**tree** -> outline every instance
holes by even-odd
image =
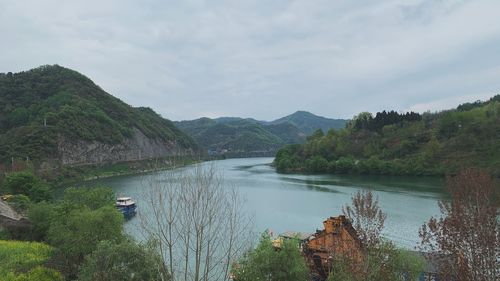
[[[52,198],[47,184],[37,177],[30,172],[16,172],[7,174],[5,178],[5,183],[3,189],[3,191],[7,193],[18,194],[22,194],[28,196],[33,202],[48,201]]]
[[[169,274],[163,271],[162,261],[156,252],[146,245],[136,244],[132,241],[125,240],[119,244],[109,241],[103,241],[99,243],[96,250],[86,257],[79,271],[79,281],[141,281],[145,280],[150,281],[165,281],[170,280]]]
[[[291,239],[283,239],[279,248],[274,247],[270,236],[265,232],[261,238],[259,243],[256,248],[246,253],[244,257],[233,267],[234,281],[304,281],[308,279],[309,271],[304,259],[299,250],[297,242]]]
[[[324,157],[320,156],[315,156],[310,159],[307,160],[306,163],[307,170],[311,172],[320,173],[326,172],[328,169],[328,162]]]
[[[72,208],[85,206],[92,210],[95,210],[101,207],[106,206],[113,206],[115,202],[115,194],[110,188],[99,186],[100,187],[84,188],[67,188],[64,193],[64,202],[72,206]]]
[[[112,192],[110,188],[86,189],[67,188],[62,202],[54,204],[42,203],[33,205],[28,214],[34,225],[32,237],[36,239],[44,240],[56,248],[53,262],[55,267],[68,278],[75,278],[79,267],[85,256],[95,250],[99,241],[106,240],[120,242],[123,238],[123,215],[117,211],[110,201],[109,196]]]
[[[363,247],[363,255],[361,260],[354,258],[348,254],[340,255],[333,253],[331,255],[333,259],[330,274],[327,281],[345,280],[354,281],[370,280],[373,281],[381,281],[416,280],[423,269],[424,263],[422,258],[404,250],[398,249],[392,242],[385,240],[380,236],[383,229],[386,215],[379,207],[377,198],[374,199],[371,191],[359,191],[352,198],[352,206],[347,205],[342,208],[344,214],[352,220],[357,233]]]
[[[362,112],[355,116],[354,116],[353,120],[350,122],[350,126],[355,127],[353,128],[359,130],[362,129],[368,129],[372,121],[373,121],[373,117],[371,113],[367,112]]]
[[[380,236],[387,215],[383,213],[378,204],[378,198],[374,199],[371,191],[358,191],[352,198],[352,206],[347,205],[342,208],[344,214],[353,221],[353,225],[357,232],[363,246],[370,248],[378,244],[380,240]]]
[[[312,141],[322,139],[320,138],[324,137],[324,133],[322,129],[317,129],[317,130],[313,132],[310,136],[306,137],[307,141]]]
[[[448,176],[447,181],[447,189],[451,197],[451,201],[441,200],[438,204],[442,214],[441,218],[432,218],[420,228],[421,246],[422,251],[436,252],[440,258],[437,261],[441,276],[444,280],[477,281],[498,280],[500,273],[500,224],[498,220],[499,210],[498,188],[496,189],[489,173],[472,168],[460,171],[456,176]]]
[[[229,280],[230,266],[247,248],[251,231],[250,219],[245,212],[243,202],[236,189],[225,184],[222,177],[218,174],[214,166],[207,166],[197,165],[191,169],[180,171],[168,171],[158,174],[159,178],[149,182],[144,195],[148,216],[140,216],[141,224],[145,234],[158,243],[158,250],[163,261],[172,276],[172,280],[192,280],[196,281]]]
[[[32,204],[28,212],[28,218],[32,223],[33,227],[30,235],[30,239],[41,241],[47,241],[47,234],[49,229],[51,225],[52,220],[56,217],[56,205],[45,202],[41,202],[36,204]]]
[[[375,248],[368,249],[363,265],[365,267],[364,271],[358,270],[356,262],[344,257],[335,257],[332,263],[332,269],[327,281],[363,281],[367,280],[374,281],[403,281],[417,280],[423,269],[425,262],[422,257],[408,251],[396,248],[394,244],[389,241],[381,240]]]
[[[58,266],[65,275],[69,277],[75,276],[79,265],[83,260],[84,256],[95,250],[99,241],[107,240],[119,242],[123,239],[122,229],[123,219],[123,215],[117,211],[114,207],[105,206],[95,210],[90,210],[87,208],[74,209],[68,213],[58,213],[51,224],[47,236],[49,243],[57,247],[57,254]]]

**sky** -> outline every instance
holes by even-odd
[[[430,112],[456,107],[460,103],[487,99],[500,92],[500,1],[418,0],[252,0],[157,0],[98,0],[73,1],[41,0],[0,0],[0,72],[17,72],[48,64],[56,64],[76,70],[87,76],[107,92],[134,106],[149,106],[169,120],[184,120],[202,117],[236,116],[270,121],[302,109],[331,118],[350,118],[362,111],[376,112],[383,110]]]

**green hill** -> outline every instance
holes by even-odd
[[[269,126],[263,125],[253,119],[231,118],[220,118],[214,119],[204,118],[188,121],[174,122],[177,126],[192,137],[212,155],[218,155],[223,154],[230,157],[263,156],[272,156],[279,148],[288,143],[296,143],[303,142],[305,138],[300,133],[298,129],[292,125],[277,125]]]
[[[297,111],[297,112],[270,122],[270,124],[278,124],[289,123],[294,125],[307,135],[311,134],[318,129],[322,129],[325,133],[331,129],[339,129],[344,128],[348,120],[342,119],[332,119],[319,116],[313,114],[309,112],[303,111]]]
[[[369,113],[361,113],[350,122],[345,129],[329,131],[326,135],[319,131],[309,137],[305,144],[285,147],[278,152],[274,163],[279,172],[336,173],[382,174],[409,175],[439,175],[456,171],[463,167],[473,166],[486,169],[496,175],[500,175],[500,94],[485,102],[466,103],[455,109],[434,113],[425,113],[421,115],[413,112],[402,114],[392,111],[379,112],[374,116]]]
[[[287,144],[296,144],[304,142],[307,135],[318,129],[327,130],[331,128],[337,128],[345,126],[346,120],[337,119],[330,119],[317,116],[308,112],[298,111],[298,112],[271,122],[261,121],[251,118],[227,117],[221,117],[213,119],[207,118],[202,118],[194,120],[175,122],[178,127],[191,136],[203,147],[209,151],[209,153],[218,155],[223,153],[227,156],[274,156],[277,150],[281,147]]]
[[[10,163],[13,158],[55,164],[81,165],[140,160],[177,154],[193,152],[198,148],[192,139],[174,126],[172,122],[162,117],[149,108],[134,108],[109,94],[93,83],[90,79],[75,71],[57,65],[40,67],[20,73],[0,73],[0,162]]]

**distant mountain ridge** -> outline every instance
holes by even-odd
[[[0,163],[10,163],[12,159],[21,159],[39,163],[38,165],[90,165],[151,159],[196,152],[200,149],[191,138],[174,126],[172,122],[162,117],[149,108],[135,108],[107,93],[85,76],[75,71],[56,65],[39,67],[28,71],[17,73],[0,73]]]
[[[349,120],[343,119],[332,119],[318,116],[306,111],[297,111],[297,112],[270,122],[270,124],[276,124],[289,123],[294,125],[308,135],[312,134],[312,133],[318,129],[322,129],[325,133],[331,129],[339,129],[344,128],[346,124]]]
[[[330,129],[339,129],[344,127],[347,121],[342,119],[333,119],[317,116],[311,113],[303,111],[298,111],[290,115],[273,121],[263,121],[250,118],[228,117],[221,117],[212,119],[205,117],[193,120],[188,120],[175,122],[173,123],[194,139],[211,154],[218,155],[223,154],[227,156],[241,157],[244,156],[273,156],[277,149],[287,144],[296,144],[303,143],[308,135],[312,134],[316,130],[321,129],[326,132]]]

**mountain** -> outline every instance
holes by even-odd
[[[282,146],[286,144],[303,142],[306,136],[297,128],[291,124],[265,125],[258,121],[253,119],[246,119],[234,117],[223,117],[214,119],[206,118],[202,118],[194,120],[175,122],[175,125],[188,134],[213,155],[223,154],[232,157],[263,156],[272,156]]]
[[[107,93],[85,76],[75,71],[57,65],[40,67],[20,73],[0,73],[0,162],[9,163],[14,159],[21,159],[35,162],[42,166],[61,165],[84,165],[142,160],[174,155],[195,153],[199,148],[191,138],[174,126],[172,122],[162,117],[149,108],[133,107]]]
[[[219,118],[215,118],[214,120],[219,123],[231,123],[239,121],[246,121],[250,123],[262,124],[266,124],[268,122],[262,121],[261,121],[251,118],[230,117],[217,117]]]
[[[274,164],[279,172],[340,173],[411,175],[440,175],[454,173],[463,168],[476,167],[490,171],[492,175],[500,176],[500,94],[487,101],[462,104],[455,109],[434,113],[421,114],[410,112],[403,114],[393,111],[382,111],[374,115],[366,112],[358,114],[343,130],[324,133],[318,132],[308,137],[307,142],[299,145],[287,146],[278,151]]]
[[[192,137],[203,147],[208,150],[210,154],[224,154],[228,156],[273,156],[278,149],[284,145],[289,144],[297,144],[302,143],[306,140],[306,136],[319,129],[327,131],[331,128],[340,128],[346,125],[347,120],[337,119],[330,119],[314,115],[308,112],[300,111],[290,115],[270,122],[257,120],[252,118],[226,117],[221,117],[213,119],[207,118],[202,118],[194,120],[175,122],[175,125]]]
[[[297,112],[270,122],[270,124],[278,124],[289,123],[294,125],[307,135],[311,134],[318,129],[322,129],[325,133],[326,132],[331,129],[339,129],[344,128],[348,120],[342,119],[331,119],[315,115],[309,112],[305,111],[297,111]]]

